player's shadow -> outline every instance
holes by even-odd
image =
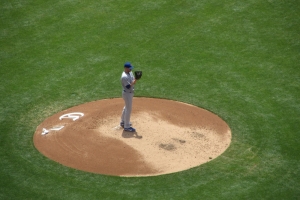
[[[138,135],[138,133],[137,132],[133,132],[125,131],[123,129],[122,136],[124,138],[133,138],[142,139],[142,136]]]

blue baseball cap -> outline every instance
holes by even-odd
[[[131,64],[130,62],[126,62],[124,65],[124,67],[128,68],[132,70],[134,68]]]

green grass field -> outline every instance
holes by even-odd
[[[0,199],[169,199],[300,199],[300,162],[299,158],[300,108],[300,4],[297,0],[252,0],[248,1],[190,0],[151,1],[141,0],[90,0],[54,0],[50,1],[36,0],[1,0],[0,5],[0,193]],[[106,98],[121,97],[120,78],[124,61],[131,61],[137,70],[143,70],[143,77],[136,87],[136,96],[163,98],[186,102],[206,109],[218,115],[228,123],[232,131],[232,143],[225,153],[208,163],[179,173],[154,177],[140,178],[123,178],[88,173],[65,167],[45,157],[36,150],[32,140],[36,127],[46,118],[64,109],[83,103]]]

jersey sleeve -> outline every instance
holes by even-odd
[[[131,85],[130,87],[130,83],[127,77],[125,76],[124,75],[121,79],[121,82],[124,89],[126,89],[124,88],[130,89]]]
[[[132,80],[134,81],[135,80],[135,76],[134,76],[132,71],[131,70],[130,75]]]

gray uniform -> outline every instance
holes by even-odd
[[[124,128],[129,128],[130,126],[130,117],[132,109],[132,102],[134,94],[134,86],[130,86],[130,85],[134,80],[134,76],[132,72],[126,73],[125,70],[122,74],[121,78],[121,82],[123,90],[122,92],[122,96],[125,102],[125,106],[124,106],[121,117],[121,123],[124,123]]]

